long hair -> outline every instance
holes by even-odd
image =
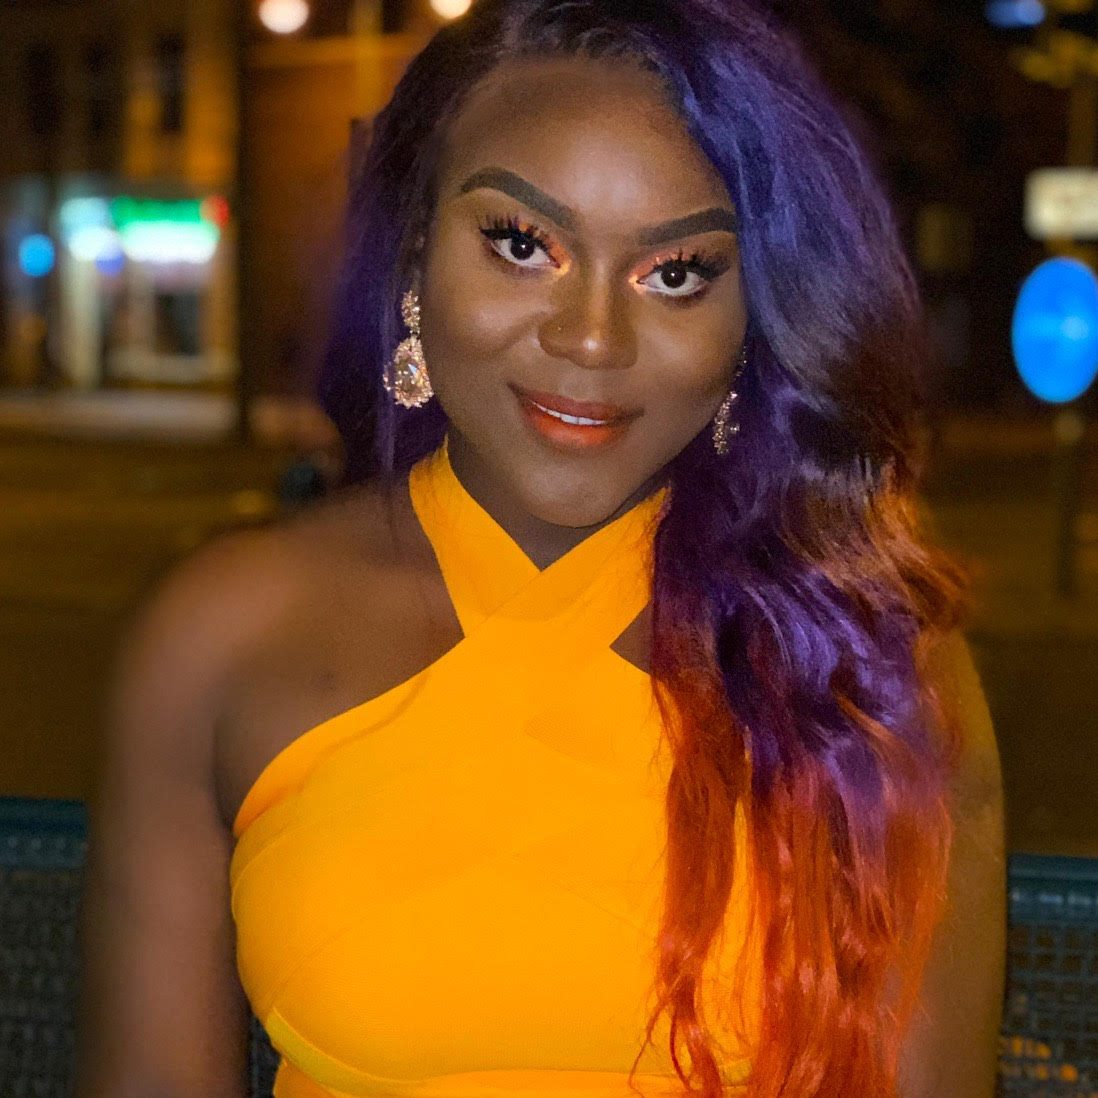
[[[937,639],[961,621],[966,577],[921,535],[916,508],[925,346],[918,291],[875,168],[794,39],[750,0],[478,0],[467,16],[442,29],[412,63],[377,121],[351,200],[343,302],[323,377],[324,401],[345,437],[351,477],[401,475],[441,442],[447,423],[437,401],[419,411],[400,410],[381,391],[381,371],[400,338],[399,298],[409,279],[414,243],[433,217],[435,170],[447,126],[474,85],[502,61],[549,54],[631,59],[658,76],[689,132],[722,177],[736,206],[748,315],[748,367],[739,385],[739,433],[728,456],[718,456],[704,431],[670,463],[671,502],[655,536],[652,675],[674,764],[666,793],[667,865],[648,1040],[661,1016],[670,1020],[670,1055],[685,1090],[712,1098],[722,1092],[718,1036],[708,1022],[702,973],[718,939],[733,887],[735,813],[742,806],[752,870],[751,919],[763,975],[749,1098],[889,1098],[895,1096],[901,1045],[913,1015],[933,933],[944,908],[951,825],[949,788],[959,739],[934,689],[927,658]]]

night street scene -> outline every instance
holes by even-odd
[[[356,460],[319,393],[340,318],[341,265],[358,238],[346,207],[369,172],[374,125],[410,64],[436,33],[475,16],[480,0],[0,0],[0,923],[0,1098],[106,1098],[108,1083],[77,1079],[81,1045],[108,1030],[82,977],[93,922],[84,907],[89,830],[131,760],[112,724],[129,703],[118,685],[143,612],[168,583],[180,603],[201,589],[210,547],[331,521],[356,477]],[[915,502],[925,544],[943,549],[969,579],[963,631],[987,701],[1001,768],[1005,862],[997,902],[1006,922],[994,1095],[1098,1097],[1098,50],[1097,0],[761,0],[753,5],[796,33],[882,183],[925,310],[924,411],[917,427],[921,481]],[[245,983],[217,1002],[217,1025],[236,1025],[234,1098],[358,1096],[474,1097],[434,1067],[439,1089],[383,1089],[402,1063],[397,1035],[363,1043],[360,1060],[275,1010],[275,992],[253,995],[258,947],[238,954]],[[263,658],[262,674],[308,683],[286,721],[313,736],[372,696],[344,674],[358,645],[345,606],[325,636]],[[606,468],[613,477],[615,412],[546,407],[519,394],[533,432],[514,452],[572,448],[551,469]],[[515,300],[573,269],[538,232],[514,220],[479,228],[495,244],[495,267],[540,249],[554,271],[513,277]],[[224,754],[250,778],[293,786],[293,752],[257,731]],[[361,653],[399,669],[374,693],[383,697],[430,663],[381,626]],[[291,805],[273,802],[244,834],[222,813],[215,845],[225,868],[270,833]],[[164,708],[176,706],[204,646],[181,632],[154,688]],[[258,656],[239,671],[253,686],[211,709],[211,724],[235,731],[260,721]],[[134,1073],[123,1098],[199,1098],[216,1076],[180,1069],[154,1091]],[[427,592],[444,635],[475,637],[463,607]],[[973,1083],[951,1085],[900,1086],[900,1098],[992,1098]],[[527,381],[545,349],[583,376],[551,333],[523,344]],[[307,720],[294,715],[338,678],[352,696]],[[235,643],[239,599],[227,597],[208,649]],[[449,447],[471,498],[482,474],[468,441]],[[229,776],[216,792],[246,810],[258,790]],[[197,975],[178,1000],[187,1019],[207,1015]],[[450,280],[465,297],[506,277],[494,271]],[[692,309],[661,304],[666,331],[688,333]],[[151,900],[132,916],[134,941],[155,938]],[[175,1009],[168,974],[150,997],[149,1016]],[[191,879],[166,867],[160,900],[189,892]],[[519,317],[493,301],[468,321],[474,327]],[[149,961],[138,949],[119,955],[118,985]],[[626,621],[613,649],[637,688]],[[546,578],[560,552],[511,564]],[[308,956],[300,926],[285,926],[287,956]],[[450,895],[438,892],[438,928],[449,945]],[[741,412],[758,390],[749,379],[726,403]],[[330,669],[318,653],[343,635],[344,658]],[[659,0],[607,0],[602,8],[659,9]],[[547,503],[540,518],[577,530],[611,515],[566,524]],[[780,1091],[788,1098],[851,1093],[821,1087]],[[261,892],[254,881],[231,905],[235,917]],[[153,1022],[117,1042],[155,1043]],[[464,1070],[553,1066],[488,1060]],[[527,896],[494,900],[524,919]],[[641,483],[616,480],[615,509]],[[456,832],[424,795],[424,817]],[[510,964],[501,945],[483,985]],[[219,925],[231,934],[227,877]],[[383,878],[404,889],[403,871],[385,867]],[[428,370],[433,319],[423,307]],[[103,829],[117,843],[133,823]],[[648,453],[622,434],[622,453]],[[583,1070],[610,1070],[592,1052]],[[594,383],[571,397],[599,400]],[[549,751],[544,782],[559,772]]]

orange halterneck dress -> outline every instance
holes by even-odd
[[[239,972],[250,1002],[282,1058],[275,1089],[278,1098],[632,1098],[627,1081],[651,1011],[666,834],[664,796],[670,765],[648,676],[610,648],[651,597],[651,543],[664,492],[604,526],[542,572],[457,481],[444,445],[413,468],[409,486],[415,512],[434,550],[465,639],[412,679],[305,732],[271,760],[249,792],[234,824],[231,884]],[[742,1034],[752,1032],[750,995],[716,1019],[726,1084],[735,1094],[751,1063]],[[667,1049],[665,1018],[638,1062],[633,1084],[648,1098],[683,1094]],[[737,881],[712,972],[718,982],[731,972],[745,941],[746,855],[738,852]]]

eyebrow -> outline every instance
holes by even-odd
[[[566,231],[574,232],[577,226],[577,217],[571,208],[553,198],[513,172],[498,168],[487,168],[475,172],[460,185],[459,194],[465,194],[478,189],[492,189],[508,195],[544,216]],[[737,232],[737,217],[732,209],[714,207],[641,230],[636,237],[638,243],[644,246],[654,246],[678,239],[711,231]]]
[[[642,230],[637,237],[639,243],[648,246],[658,245],[678,239],[713,231],[724,231],[734,235],[737,230],[737,220],[733,211],[725,208],[714,207]]]
[[[570,231],[575,231],[577,220],[575,214],[569,207],[559,202],[513,172],[496,168],[487,168],[474,173],[461,185],[459,193],[463,194],[479,189],[492,189],[508,195],[551,220],[561,228]]]

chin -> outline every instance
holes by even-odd
[[[556,525],[579,529],[596,526],[605,522],[618,511],[640,485],[617,490],[604,479],[598,478],[594,471],[568,478],[555,469],[553,473],[524,484],[523,495],[528,511],[540,520]]]

